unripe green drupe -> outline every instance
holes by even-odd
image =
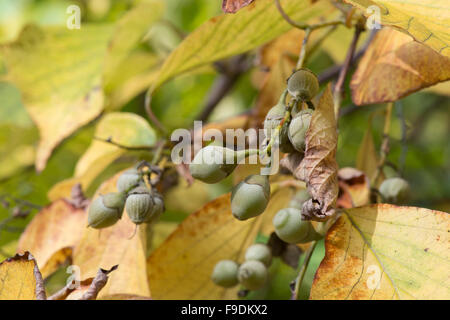
[[[292,74],[288,80],[287,87],[290,95],[297,99],[301,101],[309,101],[317,95],[319,91],[319,83],[317,78],[315,74],[311,71],[307,69],[300,69]]]
[[[290,123],[288,132],[288,136],[291,143],[294,148],[298,151],[303,152],[305,149],[305,136],[310,124],[311,119],[313,111],[314,110],[308,109],[302,110],[294,117]]]
[[[275,216],[273,220],[273,224],[275,228],[276,233],[280,239],[288,243],[294,244],[299,243],[304,243],[319,239],[322,237],[314,229],[312,225],[309,221],[305,221],[301,219],[301,210],[294,208],[286,208],[279,211]]]
[[[128,195],[125,206],[126,211],[131,221],[136,224],[140,224],[146,222],[151,216],[154,204],[153,199],[151,195],[149,190],[144,186],[140,186],[132,190]]]
[[[130,190],[131,188],[136,187],[142,182],[142,178],[139,173],[138,170],[134,169],[130,169],[122,173],[119,177],[117,181],[117,188],[119,192],[126,192]]]
[[[88,226],[96,229],[105,228],[110,226],[116,223],[122,216],[123,211],[125,202],[125,193],[118,192],[120,193],[110,193],[97,197],[90,205],[88,215]]]

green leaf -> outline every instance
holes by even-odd
[[[160,72],[158,79],[152,88],[155,89],[170,78],[200,66],[234,55],[242,53],[257,47],[273,39],[292,28],[282,17],[276,7],[273,0],[259,0],[231,15],[225,14],[212,18],[190,34],[166,60]],[[333,8],[328,1],[318,1],[313,4],[308,0],[299,0],[297,1],[281,1],[283,8],[290,17],[297,21],[305,21],[323,15],[327,15]]]

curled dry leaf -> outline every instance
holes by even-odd
[[[337,207],[345,208],[349,208],[363,206],[368,204],[370,199],[370,184],[368,179],[364,172],[358,170],[350,167],[339,169],[338,174],[339,192],[339,196],[337,200]]]
[[[78,208],[65,199],[61,199],[52,203],[40,211],[27,226],[20,238],[17,251],[32,251],[35,258],[44,278],[45,278],[58,269],[59,266],[67,260],[71,258],[72,250],[79,242],[82,234],[86,227],[86,213],[84,209]]]
[[[222,3],[222,8],[223,12],[228,13],[234,13],[241,9],[241,8],[246,6],[253,2],[255,0],[223,0]]]
[[[7,259],[0,264],[0,300],[45,300],[46,298],[44,283],[35,259],[28,251],[23,254],[17,254],[13,257]]]
[[[342,215],[327,233],[325,241],[325,257],[316,273],[309,299],[351,299],[383,300],[388,299],[439,299],[448,300],[450,296],[450,254],[448,248],[450,240],[450,217],[448,213],[413,207],[402,207],[385,204],[379,204],[366,207],[345,210]]]
[[[337,127],[334,111],[332,94],[330,85],[328,85],[323,94],[312,116],[310,126],[306,134],[306,145],[305,154],[303,159],[299,166],[295,171],[294,175],[299,179],[306,182],[308,190],[312,198],[304,203],[302,210],[302,218],[306,220],[316,220],[320,221],[325,220],[334,215],[335,211],[335,206],[338,194],[338,182],[337,178],[338,166],[335,158],[338,138]]]
[[[409,36],[401,32],[388,28],[384,28],[378,33],[365,54],[351,80],[352,98],[355,104],[362,105],[395,101],[420,89],[431,86],[437,83],[450,79],[450,58],[441,55],[425,45],[415,41]]]

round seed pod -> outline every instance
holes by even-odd
[[[313,111],[314,110],[309,109],[301,110],[292,120],[289,125],[288,133],[288,137],[294,149],[301,152],[305,151],[305,136],[310,124],[311,119]]]
[[[384,180],[380,186],[379,191],[383,198],[383,200],[387,201],[388,203],[401,204],[405,203],[408,200],[410,192],[410,187],[407,181],[399,177],[395,177]]]
[[[152,211],[147,220],[146,223],[151,224],[155,223],[159,218],[161,216],[165,209],[163,198],[160,194],[155,192],[153,195],[153,207]]]
[[[131,221],[136,224],[140,224],[146,222],[151,216],[154,205],[153,199],[149,191],[146,187],[141,186],[134,189],[129,193],[125,204],[125,208],[128,215]]]
[[[237,276],[239,267],[237,263],[231,260],[222,260],[217,263],[214,268],[211,278],[214,283],[218,285],[223,287],[228,288],[232,287],[238,284]]]
[[[191,175],[196,179],[211,184],[219,182],[231,174],[236,167],[238,162],[238,155],[234,150],[214,145],[210,145],[204,148],[203,148],[197,153],[189,167]]]
[[[263,263],[268,267],[271,265],[272,259],[272,254],[271,250],[267,245],[263,244],[254,244],[249,247],[246,252],[245,256],[245,260],[247,261],[254,260],[259,261]]]
[[[270,198],[270,185],[268,180],[268,176],[252,175],[246,178],[234,187],[233,188],[231,194],[231,209],[233,216],[240,220],[245,220],[259,215],[265,210]]]
[[[105,195],[101,195],[94,200],[90,205],[88,215],[88,226],[97,229],[105,228],[110,226],[116,223],[122,216],[126,196],[125,193],[109,193]]]
[[[309,101],[317,95],[319,91],[319,84],[318,80],[316,76],[313,72],[308,69],[300,69],[292,74],[289,78],[287,84],[287,88],[290,95],[297,99],[301,101]]]
[[[291,200],[289,204],[290,209],[291,208],[295,208],[301,210],[304,202],[305,202],[311,198],[311,196],[306,188],[301,190],[296,192],[294,196]]]
[[[299,243],[306,243],[311,241],[320,239],[321,235],[317,233],[312,225],[309,221],[305,221],[301,219],[301,210],[294,208],[286,208],[279,211],[275,216],[273,220],[273,224],[275,228],[275,231],[279,238],[288,243],[294,244]]]
[[[131,188],[136,187],[143,181],[142,178],[139,173],[138,170],[134,169],[130,169],[122,173],[119,177],[117,181],[117,190],[120,192],[126,192],[130,190]]]
[[[246,261],[239,267],[238,274],[238,279],[240,283],[250,290],[257,290],[263,287],[267,280],[268,274],[267,268],[262,262],[254,260]]]

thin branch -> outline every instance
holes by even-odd
[[[297,60],[296,70],[298,70],[302,68],[305,60],[306,54],[306,46],[310,36],[312,29],[308,28],[305,30],[305,34],[303,39],[300,53],[298,61]]]
[[[108,274],[118,268],[118,265],[114,265],[110,270],[99,269],[88,290],[82,296],[79,300],[95,300],[98,294],[102,288],[106,285],[108,278]]]
[[[297,300],[301,286],[302,283],[306,274],[307,269],[313,253],[315,248],[317,244],[317,241],[312,241],[309,247],[305,253],[305,257],[298,275],[295,285],[295,287],[292,293],[291,300]]]
[[[377,182],[380,176],[388,155],[390,146],[390,139],[389,135],[391,126],[391,117],[392,113],[393,103],[388,103],[385,112],[385,116],[383,132],[383,138],[380,150],[380,158],[378,163],[377,168],[372,181],[372,186],[375,187],[377,186]]]

